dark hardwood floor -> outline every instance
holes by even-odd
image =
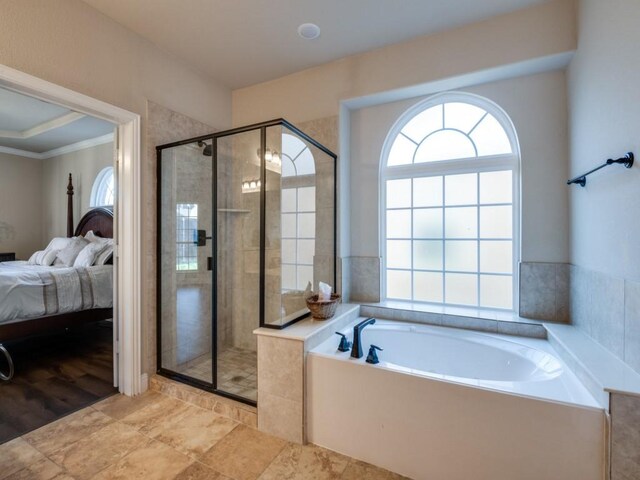
[[[13,357],[15,365],[15,377],[9,382],[0,382],[0,444],[33,430],[116,393],[113,383],[113,351],[112,326],[110,322],[99,322],[54,335],[39,337],[8,344],[7,348]],[[2,369],[7,371],[3,362]]]

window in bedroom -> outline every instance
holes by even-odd
[[[176,261],[176,269],[179,271],[191,271],[198,270],[198,256],[197,247],[195,240],[197,232],[198,204],[177,204],[176,209],[177,248]]]
[[[90,207],[110,206],[114,206],[115,190],[114,168],[110,166],[100,171],[95,180],[92,189],[90,199]]]
[[[383,287],[387,299],[505,309],[513,310],[515,286],[514,272],[517,264],[517,198],[519,157],[515,131],[508,117],[498,106],[483,98],[467,94],[447,94],[434,97],[408,111],[389,134],[384,151],[381,190],[382,215]]]
[[[315,165],[313,154],[305,143],[296,136],[288,134],[282,134],[282,177],[281,210],[282,246],[281,250],[282,258],[282,287],[286,290],[304,290],[307,286],[307,282],[313,278],[313,262],[315,251],[316,204]]]

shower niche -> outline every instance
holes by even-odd
[[[280,329],[308,316],[305,299],[311,289],[316,292],[320,281],[336,286],[336,155],[282,118],[157,147],[158,211],[157,249],[157,293],[158,373],[249,404],[257,404],[257,344],[253,331],[258,327]]]

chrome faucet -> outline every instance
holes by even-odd
[[[363,352],[361,342],[361,331],[368,325],[374,324],[376,320],[373,318],[368,318],[354,326],[353,333],[353,343],[351,353],[351,358],[360,358],[363,356]]]

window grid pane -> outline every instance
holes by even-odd
[[[508,309],[512,309],[513,257],[512,196],[506,197],[505,190],[511,194],[511,187],[504,184],[506,179],[511,182],[512,170],[503,170],[491,176],[481,173],[426,176],[386,181],[395,183],[392,188],[397,193],[403,185],[401,202],[397,197],[387,207],[386,278],[387,298],[391,299]],[[489,191],[483,192],[482,188],[501,188],[497,195]],[[465,190],[447,192],[447,187]],[[489,200],[497,203],[482,203]]]
[[[196,236],[198,213],[198,204],[176,204],[176,270],[183,271],[193,271],[198,270],[198,255],[197,246],[194,244]]]

